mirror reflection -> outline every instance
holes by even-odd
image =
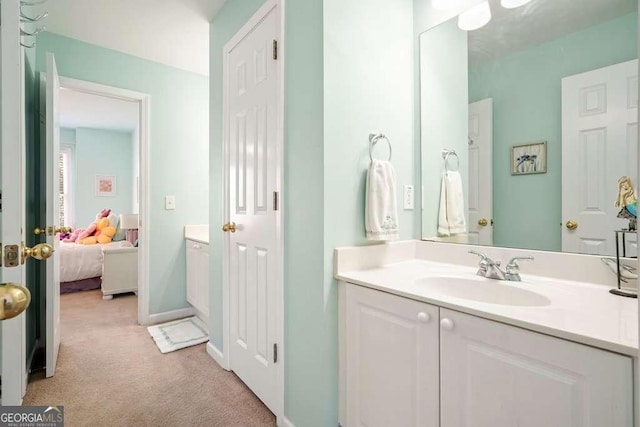
[[[476,30],[464,30],[487,22],[487,15],[477,14],[473,23],[457,17],[420,34],[420,84],[422,175],[423,194],[422,235],[424,239],[521,248],[609,255],[615,255],[615,231],[633,226],[635,215],[635,188],[637,184],[637,108],[638,104],[637,3],[632,0],[532,0],[518,7],[508,8],[499,0],[489,0],[489,21]],[[636,233],[625,233],[627,251],[635,247]]]

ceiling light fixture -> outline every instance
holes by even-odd
[[[530,2],[532,0],[501,0],[501,6],[508,9],[516,8],[524,5]]]
[[[481,28],[489,22],[491,18],[491,11],[488,1],[484,1],[459,15],[458,20],[458,27],[463,30],[468,31],[472,31]]]

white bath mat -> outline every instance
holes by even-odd
[[[162,353],[166,353],[202,343],[208,341],[208,334],[205,326],[197,316],[183,319],[169,322],[148,327],[147,329],[149,333]]]

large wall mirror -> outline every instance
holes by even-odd
[[[420,85],[422,180],[423,190],[422,239],[508,247],[607,255],[616,254],[615,231],[630,227],[629,215],[635,208],[629,182],[637,189],[638,138],[637,125],[638,109],[637,0],[532,0],[528,1],[490,0],[463,14],[420,34]],[[627,251],[635,251],[636,233],[625,234]]]

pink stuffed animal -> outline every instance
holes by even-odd
[[[78,237],[84,230],[85,229],[75,229],[65,238],[61,241],[66,242],[72,242],[72,243],[77,241]]]

